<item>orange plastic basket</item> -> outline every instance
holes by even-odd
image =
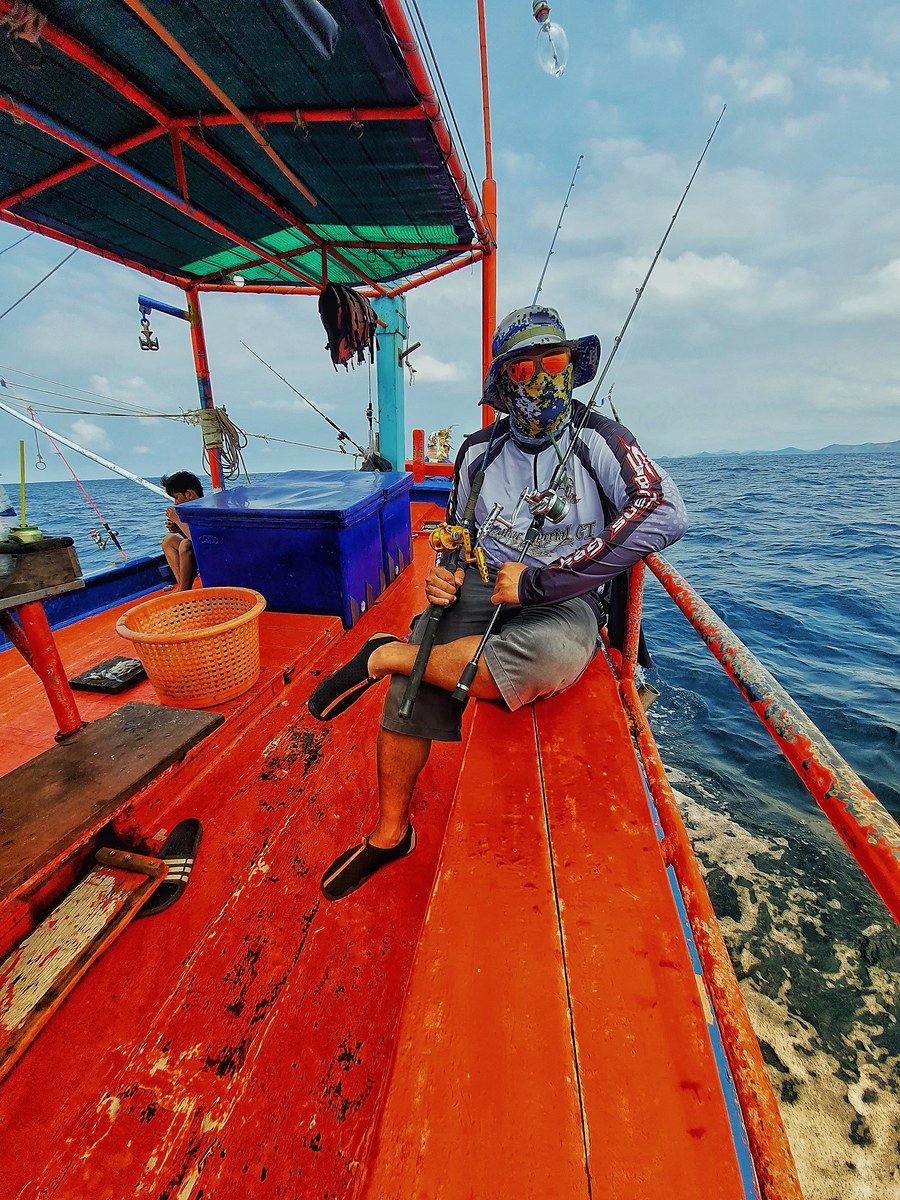
[[[117,633],[132,641],[149,679],[163,702],[189,708],[205,708],[238,696],[255,684],[260,672],[259,616],[265,607],[265,598],[255,590],[237,587],[214,587],[164,594],[127,610],[117,622]]]

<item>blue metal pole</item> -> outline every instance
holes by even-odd
[[[408,332],[405,299],[402,295],[375,297],[372,302],[377,318],[384,325],[379,325],[376,332],[376,357],[379,441],[380,453],[390,461],[394,470],[404,471],[406,459],[403,367],[400,355]]]

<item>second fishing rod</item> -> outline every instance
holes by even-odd
[[[590,398],[572,431],[567,452],[562,454],[556,440],[550,434],[550,441],[557,455],[558,461],[547,488],[523,491],[513,515],[513,522],[521,504],[525,503],[531,510],[531,520],[523,538],[523,544],[517,562],[524,562],[530,550],[540,535],[547,520],[557,524],[567,517],[570,505],[565,495],[567,479],[568,464],[574,452],[579,437],[596,405],[597,397],[650,278],[726,110],[724,104],[641,284],[636,290],[635,298],[598,378]],[[488,640],[501,616],[503,606],[498,604],[471,659],[467,664],[453,693],[454,698],[462,702],[467,700]]]

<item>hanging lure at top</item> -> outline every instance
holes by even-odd
[[[537,60],[542,69],[549,74],[558,77],[562,76],[568,61],[568,40],[565,31],[556,23],[550,20],[550,6],[543,0],[533,0],[533,16],[540,26],[536,46]]]

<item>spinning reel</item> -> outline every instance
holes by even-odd
[[[526,491],[522,493],[521,499],[529,508],[533,517],[538,517],[557,524],[565,520],[568,515],[571,506],[569,500],[552,488],[548,488],[542,491]]]

